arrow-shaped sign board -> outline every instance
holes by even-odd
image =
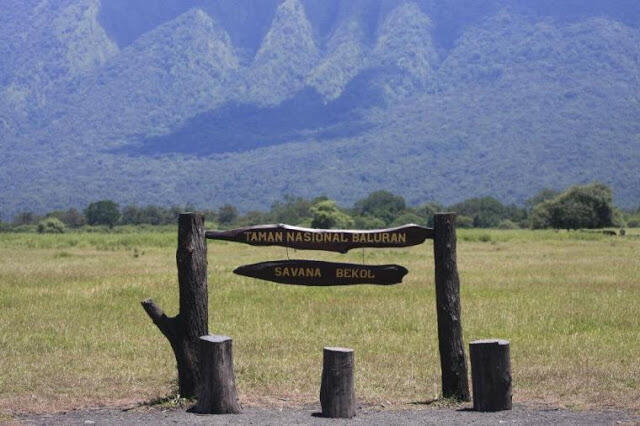
[[[367,265],[306,260],[277,260],[241,266],[232,272],[240,275],[286,284],[313,286],[328,286],[362,284],[390,285],[401,283],[402,279],[408,272],[406,268],[398,265]]]
[[[226,231],[207,231],[205,234],[208,239],[224,240],[244,243],[256,246],[282,246],[296,249],[333,251],[343,253],[353,248],[370,247],[404,247],[421,244],[428,238],[433,238],[433,229],[411,224],[395,228],[372,230],[328,230],[297,227],[280,224],[275,225],[262,225],[242,228]]]

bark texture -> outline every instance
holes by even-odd
[[[509,342],[505,340],[479,340],[470,343],[470,352],[472,375],[473,399],[473,408],[477,411],[499,411],[512,409],[512,383]]]
[[[323,416],[331,418],[353,418],[356,414],[356,403],[354,383],[354,353],[352,349],[344,348],[337,348],[325,347],[323,351],[323,366],[321,383],[320,398]]]
[[[242,412],[238,399],[235,383],[235,376],[233,364],[232,345],[232,340],[229,336],[208,335],[200,337],[200,370],[202,377],[202,385],[199,392],[198,403],[194,411],[205,414],[236,414]]]
[[[200,384],[199,361],[199,337],[208,334],[208,300],[207,277],[207,250],[204,232],[204,219],[202,215],[188,213],[179,215],[178,244],[176,256],[178,271],[179,295],[179,313],[174,317],[167,317],[162,310],[150,298],[141,302],[144,309],[152,320],[169,341],[173,350],[177,362],[179,393],[184,397],[195,397]]]
[[[457,265],[456,250],[456,244],[455,213],[436,213],[434,217],[434,244],[435,278],[439,350],[440,354],[442,377],[442,390],[444,398],[452,398],[464,401],[470,401],[469,388],[461,322],[460,287]]]

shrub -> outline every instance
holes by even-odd
[[[519,227],[517,224],[512,221],[508,219],[505,219],[500,222],[498,226],[499,229],[507,230],[510,229],[518,229]]]
[[[354,208],[355,212],[359,215],[366,216],[372,216],[381,219],[387,226],[391,223],[401,211],[405,210],[406,207],[404,198],[387,191],[382,190],[380,191],[376,191],[370,194],[365,198],[360,200],[355,203]]]
[[[600,228],[613,226],[615,214],[613,205],[611,188],[599,183],[594,183],[583,186],[574,186],[556,197],[538,204],[533,211],[531,219],[531,226],[535,229],[552,227],[558,229]]]
[[[89,225],[106,225],[111,228],[119,222],[120,214],[118,204],[110,200],[103,200],[95,202],[89,204],[85,211],[86,220]]]
[[[49,217],[40,221],[37,226],[37,233],[65,233],[65,226],[63,222],[58,219],[54,217]]]
[[[464,215],[460,215],[456,217],[456,226],[459,228],[472,228],[474,224],[473,218]]]
[[[385,227],[385,224],[383,220],[370,216],[356,216],[352,219],[354,219],[354,225],[355,229],[380,229]]]
[[[354,223],[352,218],[338,208],[335,201],[331,200],[324,200],[326,201],[321,201],[311,207],[311,212],[313,216],[311,224],[313,228],[327,229],[336,228],[348,228],[352,227]]]

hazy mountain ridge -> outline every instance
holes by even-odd
[[[0,181],[6,189],[0,197],[0,215],[22,210],[85,205],[87,201],[108,197],[124,202],[219,204],[232,202],[245,209],[263,207],[287,192],[308,196],[324,193],[347,204],[374,189],[387,188],[403,194],[413,203],[430,199],[449,202],[476,195],[494,195],[505,201],[521,201],[543,186],[559,187],[598,178],[612,185],[623,206],[640,202],[640,126],[640,31],[610,16],[564,17],[538,15],[518,1],[490,1],[485,9],[447,21],[445,11],[461,11],[460,1],[335,1],[295,0],[261,2],[258,12],[232,13],[234,2],[169,1],[141,32],[110,28],[104,15],[106,1],[84,0],[46,9],[48,2],[31,2],[32,10],[10,2],[11,38],[0,50],[9,53],[0,70],[0,155]],[[145,10],[145,3],[132,3],[132,10]],[[206,189],[189,185],[191,181],[206,182]],[[123,10],[116,0],[106,9]],[[23,29],[12,20],[26,22]],[[626,19],[635,23],[632,12]]]

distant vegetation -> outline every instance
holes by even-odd
[[[271,223],[283,223],[324,229],[337,228],[373,229],[415,223],[425,226],[432,226],[434,212],[451,211],[458,213],[457,224],[459,228],[485,228],[516,229],[520,228],[591,229],[610,227],[640,227],[640,209],[623,211],[614,207],[612,190],[599,182],[583,186],[572,186],[562,193],[545,189],[529,199],[524,207],[504,204],[492,197],[476,197],[448,206],[433,202],[427,202],[414,207],[408,206],[403,197],[384,190],[375,191],[348,208],[340,207],[335,201],[323,196],[309,200],[302,197],[285,196],[283,200],[275,202],[268,211],[251,211],[241,214],[235,206],[226,204],[217,209],[198,209],[191,205],[167,207],[150,205],[141,207],[133,205],[121,207],[112,200],[103,200],[90,203],[82,213],[75,209],[53,211],[41,216],[31,212],[23,212],[16,215],[12,223],[0,224],[0,229],[5,231],[51,233],[61,233],[68,229],[88,229],[87,225],[111,228],[115,226],[174,225],[178,214],[185,211],[199,211],[204,214],[209,226],[225,228]]]
[[[187,204],[218,206],[228,202],[241,211],[266,210],[286,193],[309,199],[323,193],[341,206],[350,206],[378,188],[388,189],[414,207],[431,199],[449,205],[474,197],[492,196],[504,204],[521,204],[542,188],[560,189],[597,180],[613,188],[618,206],[630,208],[640,204],[640,66],[640,9],[634,0],[483,0],[81,0],[34,1],[3,0],[0,26],[0,218],[4,221],[27,209],[40,212],[88,205],[95,200],[112,200],[121,206]],[[521,218],[497,211],[477,216],[478,226],[497,226],[495,218],[503,215],[518,226]],[[374,215],[356,215],[366,226]]]

